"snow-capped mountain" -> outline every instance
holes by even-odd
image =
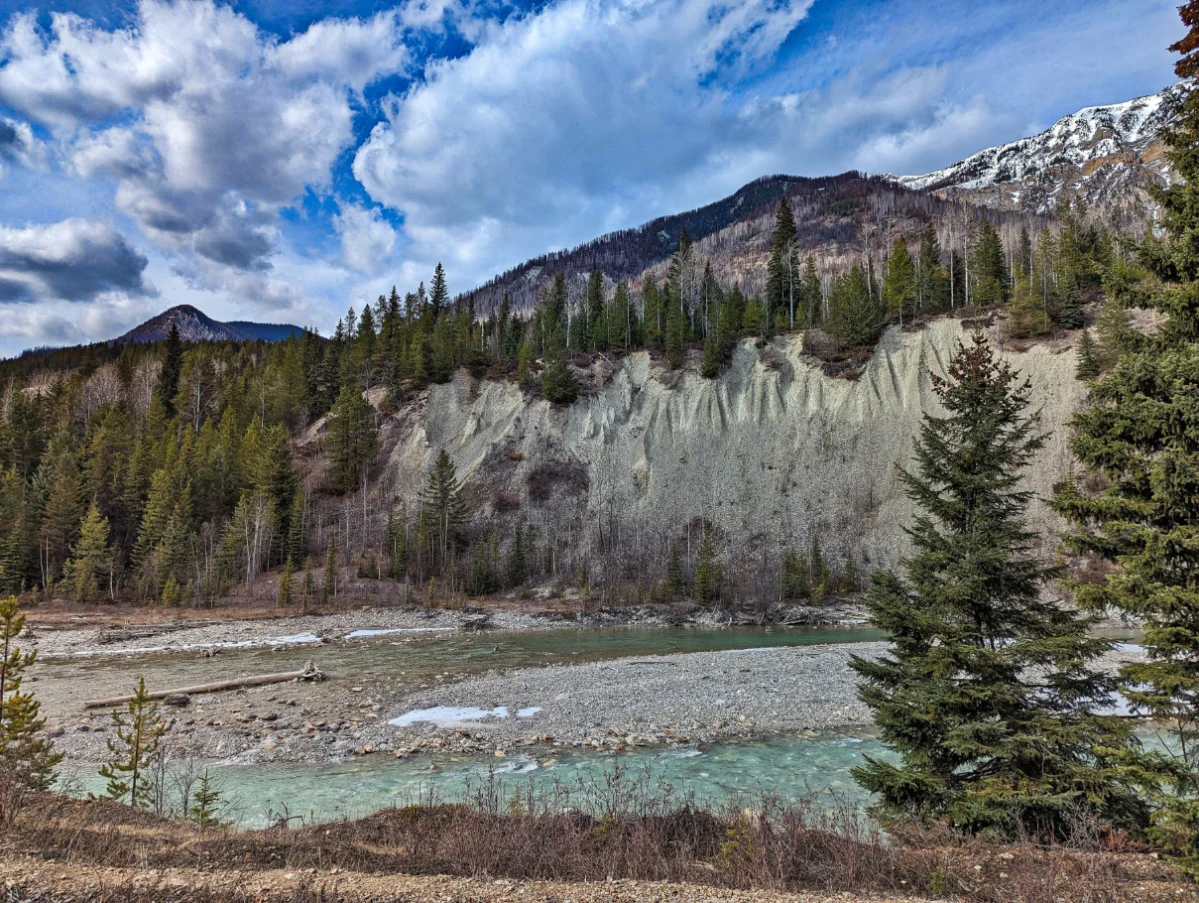
[[[1170,173],[1158,135],[1167,122],[1166,91],[1111,105],[1088,107],[1064,117],[1041,134],[980,151],[957,163],[932,173],[895,177],[899,183],[916,190],[931,190],[948,196],[961,195],[993,207],[1049,213],[1060,200],[1078,197],[1113,214],[1147,203],[1146,187],[1156,182],[1169,181]]]

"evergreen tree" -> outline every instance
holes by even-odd
[[[1199,155],[1199,92],[1194,91],[1194,49],[1199,46],[1199,4],[1193,1],[1180,8],[1189,35],[1172,48],[1186,54],[1177,66],[1178,75],[1191,80],[1171,104],[1172,123],[1164,132],[1167,159],[1177,172],[1169,187],[1153,191],[1162,211],[1163,238],[1147,237],[1138,252],[1142,262],[1160,282],[1148,283],[1148,303],[1168,317],[1156,334],[1119,357],[1110,371],[1092,386],[1092,405],[1075,416],[1071,449],[1090,476],[1087,492],[1071,479],[1054,500],[1054,506],[1072,525],[1066,544],[1071,551],[1115,565],[1100,580],[1072,582],[1075,602],[1087,609],[1125,612],[1143,624],[1147,660],[1122,669],[1123,692],[1136,710],[1149,715],[1172,735],[1166,749],[1180,775],[1177,798],[1157,813],[1157,838],[1191,875],[1199,874],[1199,642],[1199,590],[1195,578],[1195,538],[1199,530],[1199,440],[1194,429],[1194,399],[1199,392]]]
[[[609,344],[603,294],[603,274],[597,267],[589,274],[586,299],[586,319],[587,341],[585,347],[591,350],[606,350]]]
[[[853,594],[861,592],[861,580],[858,569],[857,558],[851,549],[847,554],[845,563],[841,577],[841,585],[842,591]]]
[[[705,522],[694,575],[693,596],[695,602],[701,605],[711,605],[720,600],[723,580],[723,569],[720,562],[714,527]]]
[[[672,597],[677,598],[683,595],[686,589],[686,582],[678,542],[671,542],[670,554],[667,571],[667,586]]]
[[[667,326],[665,340],[665,350],[668,363],[672,369],[676,369],[682,365],[684,360],[684,350],[683,345],[686,322],[681,308],[677,305],[672,305],[667,316]]]
[[[151,768],[158,754],[162,738],[167,729],[165,721],[160,714],[158,705],[152,701],[146,689],[143,676],[139,681],[132,699],[128,702],[126,712],[114,711],[112,716],[115,735],[107,740],[107,746],[112,757],[100,770],[100,775],[109,781],[103,797],[136,807],[147,808],[153,799],[154,791]]]
[[[32,693],[22,691],[23,674],[36,661],[37,649],[26,651],[15,645],[26,623],[15,597],[0,599],[0,769],[5,777],[14,779],[23,786],[35,790],[48,790],[54,780],[54,769],[64,756],[55,752],[51,741],[44,736],[45,719],[40,716],[40,704]]]
[[[306,521],[306,500],[303,490],[297,483],[293,496],[287,519],[288,532],[287,537],[286,560],[293,570],[307,557],[308,539]]]
[[[455,465],[446,451],[442,449],[435,460],[426,489],[421,493],[422,510],[433,530],[434,558],[442,573],[450,562],[450,556],[458,547],[461,530],[467,519],[467,511],[462,489],[457,477]]]
[[[830,319],[827,328],[847,348],[862,348],[872,346],[877,340],[882,330],[882,318],[880,308],[874,297],[866,270],[860,266],[855,266],[848,273],[838,277],[833,281],[829,297]]]
[[[807,554],[799,554],[790,549],[785,555],[782,562],[781,577],[781,596],[784,601],[797,601],[808,598],[810,593],[810,560]]]
[[[284,607],[290,606],[292,599],[292,579],[293,569],[289,559],[285,564],[282,572],[280,578],[277,595],[277,606]]]
[[[883,304],[888,313],[903,324],[905,317],[909,320],[916,314],[917,288],[916,269],[905,240],[901,235],[896,241],[888,261],[883,283]]]
[[[334,488],[341,493],[351,492],[357,489],[363,477],[377,456],[377,437],[374,426],[374,412],[357,385],[347,385],[341,391],[328,419],[327,447],[331,463],[331,475]]]
[[[942,251],[934,224],[930,222],[926,226],[922,234],[920,249],[918,255],[917,307],[919,313],[933,313],[946,309],[949,301],[949,275],[942,263]]]
[[[653,276],[647,276],[642,289],[645,343],[648,348],[661,348],[664,342],[666,325],[664,308],[658,286]]]
[[[327,548],[322,585],[322,602],[327,602],[335,598],[337,593],[338,553],[336,537],[331,535]]]
[[[522,587],[528,577],[525,548],[524,528],[523,523],[518,523],[509,550],[506,566],[508,586],[513,587]]]
[[[1006,303],[1009,297],[1010,288],[1004,250],[998,232],[986,218],[979,221],[970,264],[972,283],[971,300],[975,307]]]
[[[448,306],[449,298],[445,272],[442,264],[437,262],[430,287],[428,309],[432,323],[436,324],[445,310]]]
[[[571,404],[578,398],[579,386],[568,361],[563,327],[550,325],[546,341],[546,351],[541,374],[542,391],[546,399],[553,403]]]
[[[215,784],[208,770],[206,769],[198,778],[197,787],[192,796],[191,804],[187,812],[188,817],[201,828],[211,828],[222,827],[224,823],[219,816],[223,799],[223,793]]]
[[[767,320],[773,321],[775,317],[786,314],[789,329],[795,329],[796,302],[799,294],[800,270],[795,243],[797,231],[790,205],[784,193],[777,209],[771,244],[771,253],[767,268],[767,283],[765,299]]]
[[[79,539],[74,548],[73,555],[66,568],[66,578],[70,583],[76,599],[86,602],[100,598],[109,584],[110,574],[110,560],[108,548],[109,530],[108,520],[102,516],[94,501],[89,509],[82,526]]]
[[[177,324],[172,323],[165,344],[165,353],[155,392],[162,405],[165,414],[168,419],[175,415],[174,400],[177,394],[182,370],[183,355],[181,339]]]
[[[409,559],[407,536],[407,524],[394,510],[389,512],[385,536],[388,564],[387,572],[390,577],[397,580],[406,576],[408,571]]]
[[[1100,375],[1101,369],[1095,355],[1095,348],[1090,334],[1090,330],[1084,329],[1079,342],[1075,375],[1081,381],[1092,381]]]
[[[877,661],[854,657],[853,668],[863,679],[859,694],[873,712],[885,744],[901,756],[897,765],[871,757],[854,774],[860,785],[878,795],[877,809],[886,817],[940,820],[959,830],[1063,837],[1078,815],[1089,813],[1109,824],[1136,828],[1147,814],[1123,762],[1134,741],[1128,727],[1117,718],[1093,714],[1094,707],[1107,704],[1113,683],[1093,668],[1110,643],[1087,634],[1093,621],[1042,597],[1042,585],[1059,573],[1032,556],[1036,537],[1023,518],[1033,493],[1021,488],[1021,473],[1046,441],[1028,407],[1030,389],[1009,366],[997,360],[984,336],[978,335],[951,360],[947,377],[933,376],[933,388],[948,416],[926,415],[916,450],[917,471],[901,473],[908,495],[923,511],[908,530],[915,552],[905,563],[907,578],[879,571],[866,599],[874,624],[891,634],[892,654]]]
[[[516,379],[517,385],[523,389],[528,386],[530,377],[531,355],[528,345],[523,342],[519,347]]]

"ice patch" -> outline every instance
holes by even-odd
[[[542,707],[527,707],[518,710],[516,714],[516,718],[530,718],[538,714],[542,711]]]
[[[508,707],[502,706],[487,710],[471,707],[434,706],[430,708],[414,710],[388,721],[391,726],[406,727],[418,723],[432,723],[439,727],[444,727],[474,723],[487,718],[507,718],[509,714]]]
[[[145,647],[122,647],[107,649],[80,650],[61,654],[67,656],[90,656],[143,654],[148,653],[190,651],[206,649],[225,649],[266,647],[280,645],[301,645],[318,644],[322,639],[309,631],[298,634],[252,640],[194,643]]]
[[[454,631],[453,627],[419,627],[415,628],[397,628],[375,629],[366,628],[356,629],[345,635],[345,639],[367,638],[402,633],[420,633]]]

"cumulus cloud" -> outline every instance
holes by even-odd
[[[381,211],[376,208],[369,209],[353,204],[343,204],[339,213],[334,216],[333,225],[341,240],[342,255],[346,265],[359,272],[375,274],[391,263],[391,257],[397,241],[395,230],[383,217]]]
[[[109,292],[117,292],[129,295],[147,295],[153,290],[142,280],[148,259],[130,245],[112,223],[82,219],[69,219],[57,223],[19,228],[0,227],[0,302],[23,302],[47,300],[78,302],[92,301]]]
[[[510,21],[464,57],[430,64],[423,82],[390,103],[386,121],[377,125],[354,159],[354,173],[374,199],[405,212],[405,232],[415,243],[422,266],[439,253],[456,255],[459,270],[477,278],[495,260],[497,236],[507,249],[574,231],[571,226],[617,223],[634,196],[710,160],[717,135],[721,153],[731,153],[753,138],[736,134],[737,117],[728,104],[728,87],[766,63],[805,14],[810,2],[675,0],[653,3],[564,0],[541,11]]]
[[[0,42],[0,101],[56,132],[67,149],[69,164],[80,177],[115,180],[117,205],[159,245],[171,251],[192,253],[219,266],[246,269],[266,268],[276,240],[274,224],[278,210],[310,187],[328,187],[333,162],[352,144],[355,98],[371,80],[401,69],[406,59],[397,14],[388,11],[366,20],[323,20],[286,42],[263,34],[243,15],[207,0],[142,0],[134,25],[109,32],[71,13],[54,13],[47,34],[39,31],[34,13],[14,16]]]

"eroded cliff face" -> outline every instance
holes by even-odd
[[[660,576],[671,540],[696,541],[702,517],[721,528],[727,560],[741,565],[774,561],[783,549],[805,547],[816,534],[832,559],[852,550],[871,564],[893,564],[908,548],[903,528],[914,515],[896,473],[909,462],[923,411],[937,409],[928,372],[943,373],[958,344],[969,337],[959,321],[945,318],[917,332],[888,331],[858,380],[829,377],[801,354],[799,337],[781,340],[761,351],[743,341],[726,373],[714,380],[666,371],[645,353],[632,354],[568,409],[528,399],[511,383],[478,382],[461,373],[451,384],[432,388],[424,403],[400,412],[391,427],[397,439],[388,462],[398,498],[416,499],[437,450],[445,447],[505,543],[517,518],[538,527],[541,537],[555,540],[563,569],[580,565],[629,578]],[[1085,389],[1074,377],[1075,355],[1072,346],[1040,344],[1003,354],[1032,383],[1034,403],[1051,438],[1028,475],[1030,486],[1044,498],[1069,470],[1067,421],[1084,401]],[[1031,524],[1048,535],[1057,523],[1043,502],[1036,502]]]

